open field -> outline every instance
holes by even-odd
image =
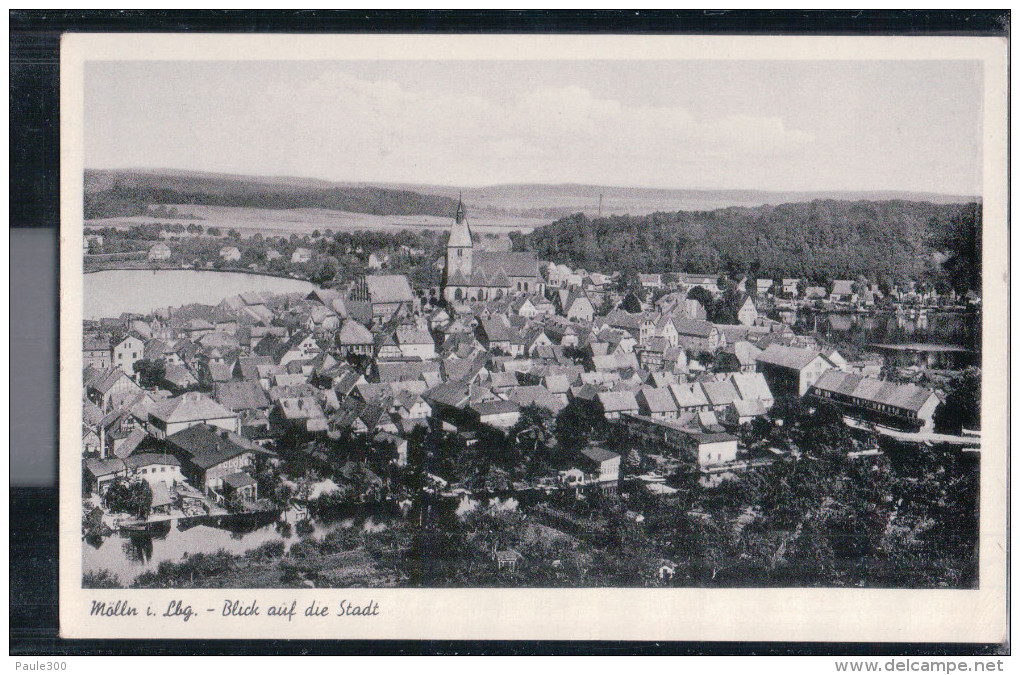
[[[241,207],[205,206],[189,204],[173,204],[181,213],[195,216],[193,221],[185,217],[172,220],[156,217],[138,216],[85,220],[85,227],[109,227],[126,228],[136,225],[169,222],[187,224],[193,222],[206,228],[219,227],[224,233],[233,227],[245,236],[259,232],[266,236],[287,236],[292,233],[310,234],[315,230],[349,231],[356,230],[376,230],[396,232],[402,230],[448,230],[453,217],[419,216],[381,216],[324,209],[264,209]],[[550,219],[468,213],[472,229],[480,234],[489,232],[504,233],[516,230],[526,233],[537,227],[548,224]]]

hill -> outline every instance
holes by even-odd
[[[977,289],[980,282],[980,207],[976,204],[939,204],[898,200],[876,201],[815,200],[807,203],[791,203],[751,208],[735,207],[706,211],[670,211],[638,217],[620,216],[593,219],[578,213],[535,230],[517,243],[537,252],[540,257],[591,270],[663,272],[671,271],[748,273],[757,277],[808,277],[820,282],[862,275],[875,282],[910,279]]]
[[[602,195],[602,215],[643,215],[661,211],[703,211],[736,206],[749,207],[821,200],[857,201],[887,201],[894,200],[928,202],[936,204],[965,203],[977,200],[972,196],[900,191],[822,191],[774,192],[758,190],[720,190],[666,189],[577,184],[508,184],[479,187],[463,187],[398,183],[393,184],[379,183],[373,185],[407,190],[456,198],[461,193],[470,211],[507,215],[556,219],[579,213],[595,218]]]
[[[272,209],[322,209],[378,215],[419,215],[448,216],[454,212],[456,203],[448,197],[422,194],[411,191],[372,186],[343,185],[312,179],[284,177],[258,177],[166,170],[86,170],[84,180],[84,218],[92,219],[145,215],[149,205],[174,204]]]

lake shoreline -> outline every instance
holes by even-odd
[[[322,287],[311,280],[245,270],[178,268],[143,268],[118,266],[118,269],[104,269],[83,274],[83,319],[88,320],[117,317],[125,313],[145,315],[171,307],[179,307],[190,304],[217,305],[227,298],[249,292],[263,292],[279,295],[294,293],[306,294]]]

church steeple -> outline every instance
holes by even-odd
[[[449,301],[460,300],[458,293],[466,293],[473,270],[473,238],[466,215],[462,195],[458,200],[454,222],[451,228],[446,254],[446,263],[444,285],[444,296]]]
[[[454,223],[452,227],[449,241],[448,248],[473,248],[472,236],[469,224],[466,216],[462,198],[459,198]]]

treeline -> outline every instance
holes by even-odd
[[[236,181],[176,181],[153,175],[148,181],[137,178],[131,181],[115,180],[111,186],[84,193],[84,218],[89,219],[147,215],[149,204],[178,204],[275,209],[318,208],[376,215],[411,215],[452,216],[457,204],[450,198],[407,191],[373,187],[284,187]]]
[[[746,273],[759,278],[804,277],[823,284],[836,278],[853,279],[860,274],[875,283],[913,280],[946,286],[951,283],[962,291],[980,281],[980,206],[976,204],[934,204],[925,202],[816,200],[811,202],[749,208],[736,207],[707,211],[658,212],[647,216],[615,216],[593,219],[578,213],[535,230],[521,242],[543,258],[590,270],[636,272]]]

